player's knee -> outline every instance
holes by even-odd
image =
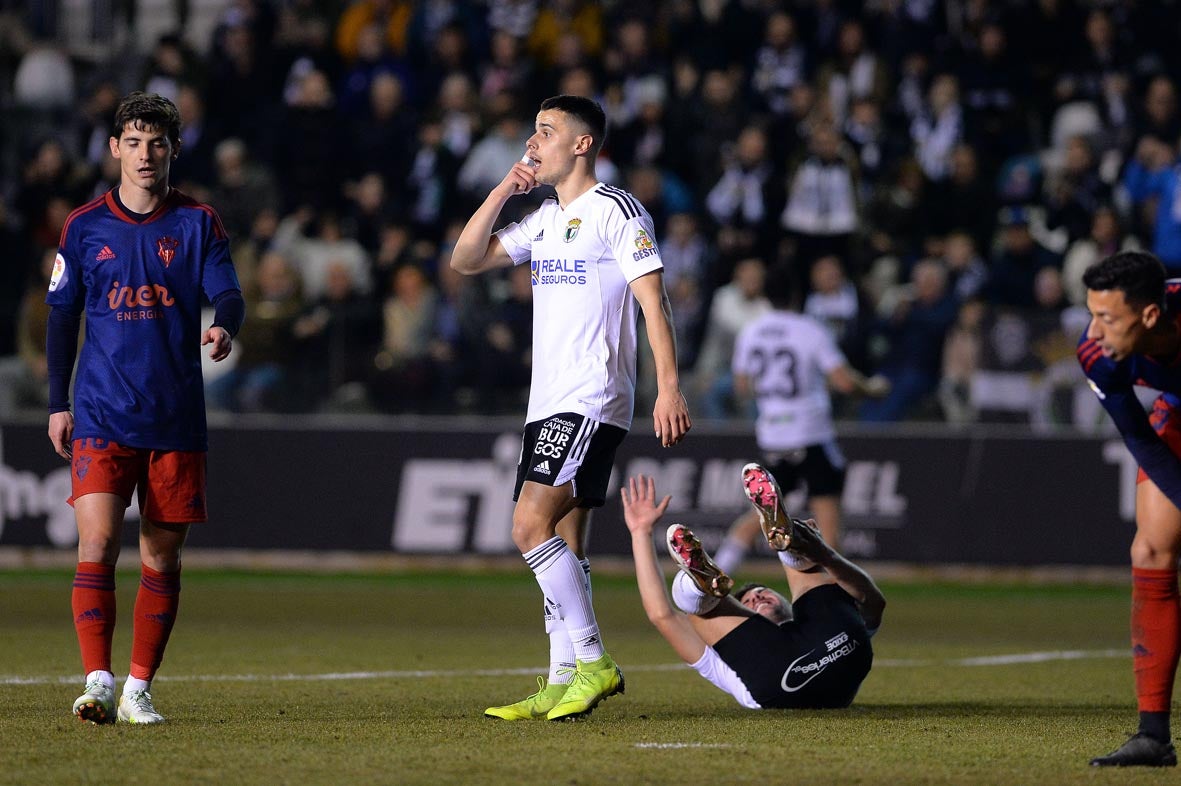
[[[523,553],[531,550],[553,536],[553,532],[545,527],[544,523],[539,521],[534,517],[519,515],[514,515],[512,530],[512,539],[517,548]]]
[[[1132,565],[1135,567],[1153,569],[1168,569],[1176,566],[1179,558],[1179,545],[1171,540],[1167,542],[1158,542],[1153,538],[1138,534],[1133,541],[1130,551]]]
[[[115,564],[119,554],[120,546],[120,540],[118,536],[114,536],[104,533],[99,534],[80,535],[78,546],[79,561],[88,562],[95,562],[105,564]]]

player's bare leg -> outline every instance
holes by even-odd
[[[1181,511],[1148,479],[1137,484],[1136,507],[1137,530],[1131,549],[1133,579],[1131,628],[1134,671],[1140,721],[1138,732],[1113,753],[1091,760],[1092,766],[1175,766],[1177,761],[1170,730],[1170,708],[1177,665],[1181,650],[1181,596],[1178,591],[1177,562],[1181,547]]]
[[[71,597],[71,605],[86,678],[84,692],[74,701],[73,712],[79,719],[96,723],[113,723],[115,719],[115,679],[111,666],[111,646],[116,618],[115,583],[114,572],[120,549],[120,535],[126,503],[118,495],[106,493],[90,493],[77,498],[74,507],[79,536],[78,561]]]
[[[837,495],[826,495],[824,496],[811,496],[808,501],[808,506],[825,542],[840,552],[840,501]]]

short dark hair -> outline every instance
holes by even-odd
[[[748,592],[761,587],[765,587],[765,585],[755,582],[748,582],[737,589],[730,592],[731,596],[741,604],[743,598]]]
[[[541,102],[540,111],[555,110],[577,118],[587,128],[593,139],[593,151],[597,154],[602,147],[606,138],[607,126],[606,114],[601,105],[596,101],[585,96],[567,95],[559,95],[548,98]]]
[[[118,140],[128,124],[137,129],[154,129],[163,131],[174,147],[179,143],[180,133],[180,116],[176,105],[170,100],[160,95],[136,91],[124,97],[115,111],[112,134]]]
[[[1088,289],[1097,291],[1112,290],[1122,291],[1128,304],[1134,307],[1141,307],[1152,304],[1164,305],[1166,271],[1161,261],[1151,253],[1139,251],[1122,251],[1109,256],[1087,268],[1083,275],[1083,282]]]
[[[794,272],[790,263],[785,262],[776,264],[767,273],[764,286],[764,295],[773,307],[777,309],[789,309],[794,306],[795,296],[795,288],[792,280]]]

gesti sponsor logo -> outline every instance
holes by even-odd
[[[637,249],[633,254],[633,260],[638,261],[649,256],[656,255],[658,251],[654,243],[645,230],[639,229],[634,242]]]
[[[108,294],[108,302],[112,311],[116,311],[116,319],[120,321],[131,320],[154,319],[163,317],[163,308],[172,307],[176,301],[165,286],[157,284],[149,284],[136,287],[121,285],[119,281],[114,281]]]
[[[531,266],[532,282],[534,286],[543,285],[585,285],[587,281],[587,264],[584,260],[548,259],[532,260]]]

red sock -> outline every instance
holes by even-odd
[[[71,603],[76,631],[82,658],[83,669],[86,674],[96,670],[111,671],[111,650],[116,618],[116,610],[114,566],[91,562],[78,562],[71,597]]]
[[[1175,674],[1181,650],[1181,596],[1178,589],[1178,575],[1175,569],[1146,569],[1133,567],[1132,609],[1131,614],[1131,637],[1138,707],[1141,712],[1169,712]]]
[[[137,595],[134,612],[133,639],[130,673],[132,677],[150,681],[160,665],[175,619],[179,604],[180,582],[180,570],[173,573],[162,573],[142,564],[141,582]]]

